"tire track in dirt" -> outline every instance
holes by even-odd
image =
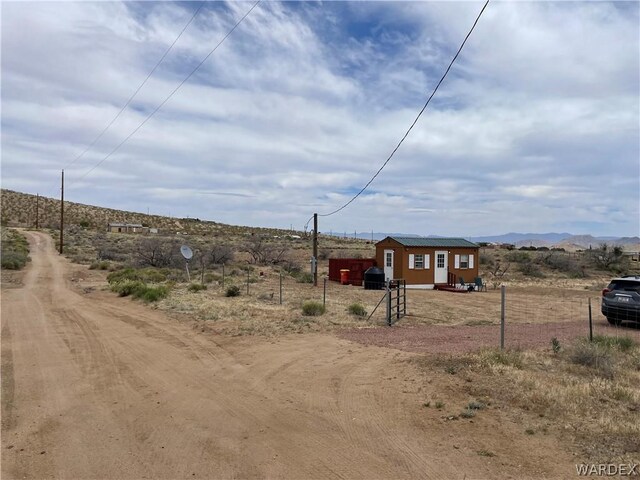
[[[16,425],[3,430],[3,447],[7,438],[26,451],[3,449],[2,478],[187,478],[458,478],[471,473],[489,478],[492,472],[478,457],[443,456],[443,450],[433,450],[435,440],[425,433],[424,425],[414,421],[416,398],[409,403],[401,395],[403,377],[414,374],[388,350],[355,345],[328,335],[294,335],[273,341],[252,338],[236,339],[203,335],[139,303],[102,292],[83,297],[69,289],[74,286],[65,279],[71,267],[52,251],[52,240],[39,233],[27,232],[33,248],[33,260],[25,287],[2,300],[3,325],[10,327],[2,342],[11,349],[15,385],[12,403]],[[399,379],[383,379],[391,368]]]

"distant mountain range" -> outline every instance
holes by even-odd
[[[500,243],[513,244],[518,247],[523,246],[533,246],[537,247],[546,246],[567,246],[575,248],[582,248],[597,247],[602,243],[606,243],[627,246],[637,245],[640,244],[640,237],[617,237],[609,236],[595,237],[591,235],[574,235],[570,233],[521,233],[511,232],[506,234],[490,236],[466,237],[470,241],[475,242]],[[355,232],[346,236],[352,238],[356,237],[362,239],[378,241],[388,236],[405,237],[419,237],[420,235],[412,234],[379,232]],[[431,235],[427,235],[427,237],[437,238],[441,236]],[[332,234],[336,236],[343,236],[343,234],[337,233]]]

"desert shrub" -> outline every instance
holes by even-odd
[[[141,280],[141,276],[137,271],[132,268],[124,268],[126,269],[119,270],[111,273],[107,276],[107,280],[109,284],[116,284],[125,280]]]
[[[232,285],[226,289],[225,294],[226,297],[235,297],[240,296],[240,289],[238,286]]]
[[[364,306],[358,303],[354,303],[350,305],[349,304],[348,311],[350,314],[358,316],[363,317],[367,315],[367,312]]]
[[[525,263],[531,261],[531,257],[529,253],[525,251],[510,251],[505,257],[507,261],[517,263]]]
[[[576,364],[595,369],[600,374],[608,378],[613,378],[614,359],[608,346],[604,346],[595,342],[593,343],[586,341],[576,344],[570,356],[570,360]]]
[[[539,266],[535,263],[531,261],[527,261],[519,264],[519,270],[522,274],[526,276],[540,278],[544,277],[543,273]]]
[[[135,290],[133,293],[134,298],[142,299],[146,302],[154,302],[164,298],[168,295],[169,291],[169,287],[164,285],[152,286],[147,286],[143,284],[143,287]]]
[[[207,286],[203,284],[195,283],[189,284],[188,291],[193,292],[197,292],[208,289],[207,288]]]
[[[214,273],[206,273],[204,277],[204,282],[206,283],[210,283],[220,281],[222,278],[222,276],[218,274]]]
[[[490,255],[486,253],[480,253],[479,258],[480,265],[493,265],[494,261],[493,257]]]
[[[28,256],[22,253],[13,251],[5,251],[2,253],[1,268],[9,270],[19,270],[23,268],[26,264],[28,260]]]
[[[605,348],[612,349],[616,349],[622,352],[626,352],[632,350],[637,344],[631,337],[627,336],[620,337],[616,337],[600,335],[595,335],[593,338],[593,343],[600,345]]]
[[[480,354],[480,364],[486,367],[499,366],[510,366],[521,370],[523,366],[523,361],[521,352],[516,350],[504,350],[488,349],[482,351]]]
[[[131,295],[133,295],[137,292],[145,288],[146,286],[142,281],[138,280],[126,279],[121,280],[121,281],[111,284],[111,290],[116,293],[121,297],[125,297]]]
[[[106,270],[110,269],[110,263],[107,261],[95,261],[90,264],[89,269],[90,270],[97,270],[95,269],[102,270]]]
[[[85,219],[84,219],[79,222],[79,226],[85,229],[89,228],[91,225],[89,221]]]
[[[1,257],[1,265],[3,269],[14,270],[18,270],[23,268],[29,260],[29,248],[27,240],[20,232],[2,228]]]
[[[318,316],[324,314],[326,310],[325,306],[322,303],[314,301],[307,301],[303,303],[302,309],[303,315],[308,316]]]
[[[297,282],[300,283],[313,283],[313,276],[311,273],[307,272],[303,272],[296,275],[295,276]]]

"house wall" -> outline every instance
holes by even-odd
[[[413,285],[434,284],[435,260],[435,251],[447,251],[448,272],[456,275],[457,281],[462,277],[466,283],[472,283],[478,275],[479,257],[479,248],[468,247],[452,248],[417,247],[405,247],[390,239],[387,239],[380,242],[376,245],[376,259],[379,265],[384,266],[384,250],[394,249],[394,277],[405,279],[408,285]],[[429,255],[429,268],[419,269],[409,269],[409,254],[416,254]],[[462,268],[455,269],[455,255],[464,255],[462,254],[474,255],[473,268],[462,269]]]

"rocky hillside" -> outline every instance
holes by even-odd
[[[117,210],[65,201],[65,226],[78,225],[87,228],[101,230],[107,228],[108,223],[136,223],[159,229],[165,233],[186,233],[192,235],[214,235],[220,233],[230,233],[243,234],[251,232],[259,232],[269,234],[279,235],[292,232],[275,229],[262,229],[228,225],[211,221],[202,221],[198,219],[182,219]],[[29,194],[2,189],[1,194],[2,213],[1,214],[2,224],[10,226],[34,227],[36,222],[36,196]],[[60,200],[51,198],[39,197],[39,227],[45,228],[59,229],[60,219]],[[293,234],[302,235],[299,231]]]

